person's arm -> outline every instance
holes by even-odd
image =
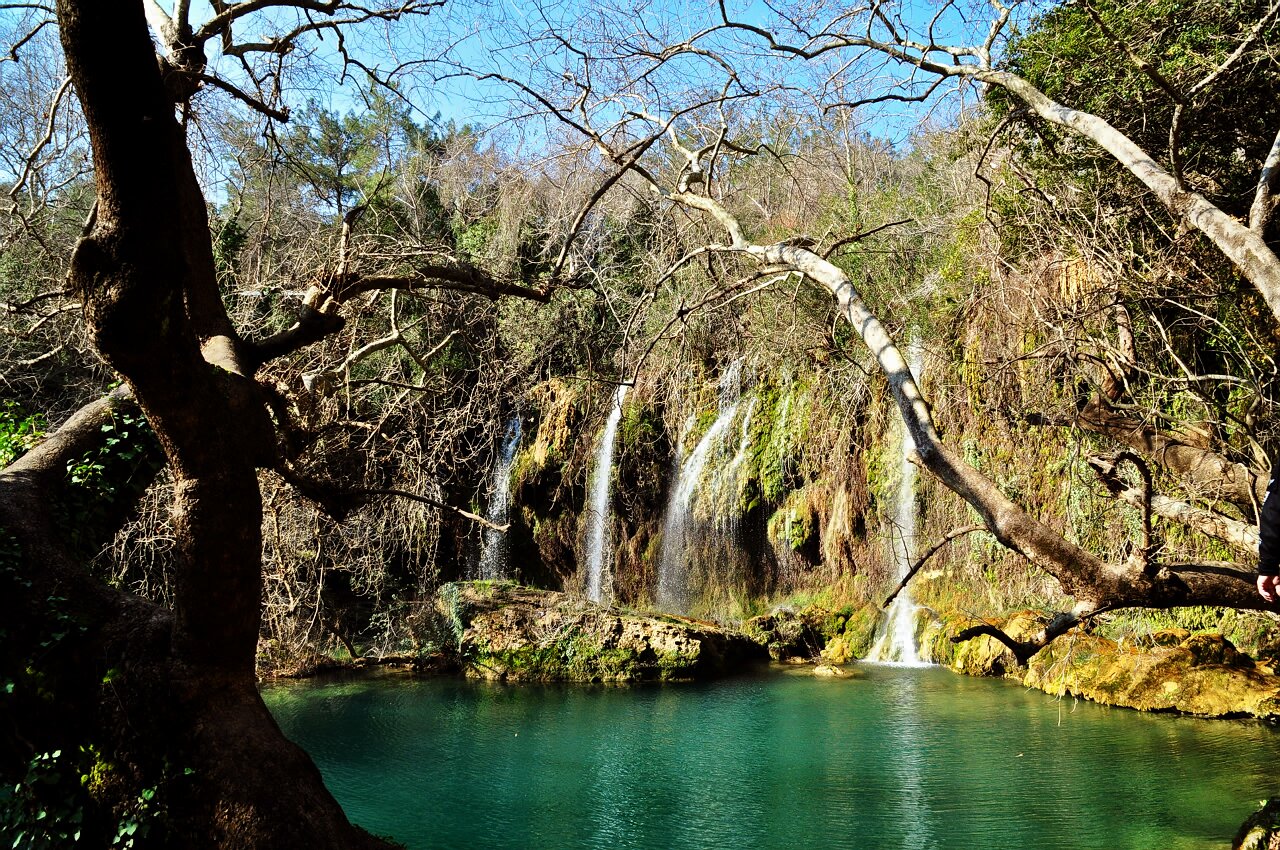
[[[1273,470],[1272,476],[1261,511],[1259,519],[1259,553],[1257,587],[1262,598],[1268,602],[1274,602],[1280,594],[1280,488],[1276,484],[1277,470]]]

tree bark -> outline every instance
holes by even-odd
[[[1147,423],[1121,415],[1102,398],[1093,398],[1076,417],[1074,424],[1082,428],[1108,437],[1139,452],[1180,477],[1187,490],[1196,497],[1210,501],[1222,500],[1237,506],[1248,516],[1255,515],[1265,496],[1267,479],[1244,464],[1233,462],[1213,451],[1185,443]]]
[[[70,283],[83,299],[89,335],[104,359],[123,376],[157,437],[174,480],[173,524],[178,553],[172,613],[105,586],[91,575],[57,523],[78,520],[49,508],[69,487],[63,474],[110,401],[91,406],[28,457],[0,475],[0,542],[8,546],[4,569],[6,626],[16,623],[5,650],[5,673],[17,682],[5,750],[16,755],[56,740],[91,749],[113,764],[121,785],[101,803],[105,810],[151,787],[165,803],[164,844],[185,847],[386,847],[350,824],[305,753],[284,738],[257,693],[254,668],[261,604],[261,504],[256,467],[274,454],[274,429],[248,374],[238,364],[240,343],[217,295],[211,242],[204,206],[183,134],[165,90],[140,0],[58,0],[57,13],[68,70],[81,101],[94,157],[97,202],[94,214],[72,257]],[[27,690],[32,668],[56,691],[56,712]],[[49,652],[38,642],[52,616],[67,620]]]
[[[1233,263],[1263,297],[1276,320],[1280,323],[1280,261],[1259,230],[1255,230],[1224,212],[1199,193],[1181,188],[1177,179],[1130,139],[1101,117],[1069,107],[1050,98],[1026,80],[1012,73],[969,66],[936,66],[926,62],[920,67],[946,74],[962,73],[988,84],[1002,87],[1017,97],[1037,115],[1053,124],[1072,130],[1103,148],[1122,166],[1148,187],[1172,215],[1204,234]]]

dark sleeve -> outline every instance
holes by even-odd
[[[1259,555],[1258,574],[1263,575],[1280,575],[1280,488],[1275,481],[1280,469],[1274,469],[1268,488],[1259,519]]]

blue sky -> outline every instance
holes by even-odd
[[[398,76],[402,90],[423,121],[439,113],[444,121],[490,127],[509,127],[513,116],[529,112],[514,88],[492,81],[477,81],[471,73],[498,72],[567,99],[573,95],[582,64],[569,47],[550,37],[555,30],[573,45],[600,54],[611,38],[657,46],[686,38],[719,20],[718,7],[713,3],[684,0],[565,0],[541,4],[500,0],[449,3],[418,24],[387,27],[370,24],[348,34],[346,45],[352,56],[383,71],[407,63],[411,70]],[[790,91],[777,93],[777,103],[795,102],[821,89],[846,56],[819,62],[790,60],[767,54],[760,39],[738,33],[722,33],[705,38],[699,44],[730,54],[739,73],[749,82],[787,85]],[[632,108],[641,103],[652,110],[683,102],[692,88],[719,85],[725,76],[718,66],[704,57],[689,57],[654,75],[655,85],[643,92],[631,89],[632,98],[597,106],[601,110]],[[307,58],[330,71],[291,89],[289,97],[295,108],[314,98],[339,111],[360,107],[349,89],[332,87],[333,71],[338,66],[334,38],[313,42]],[[863,110],[866,130],[900,144],[926,111],[940,109],[936,102],[922,106],[900,104]],[[729,5],[734,18],[775,29],[784,24],[778,13],[759,0]],[[898,12],[908,25],[920,28],[937,12],[938,4],[932,1],[903,4]],[[980,22],[991,9],[979,5],[967,16],[951,5],[942,32],[957,31],[966,16]],[[867,76],[868,84],[879,87],[903,78],[902,68],[885,66]],[[839,5],[809,6],[814,20],[824,20],[843,11]],[[523,128],[526,141],[548,132],[534,123]],[[211,56],[218,70],[233,76],[235,64]],[[609,90],[611,81],[596,79],[597,91]],[[195,17],[208,12],[196,6]]]

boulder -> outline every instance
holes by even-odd
[[[1176,646],[1191,637],[1191,631],[1184,628],[1170,628],[1158,630],[1147,635],[1140,636],[1135,639],[1136,644],[1145,648]]]
[[[755,617],[743,623],[743,632],[766,647],[771,658],[776,661],[785,662],[797,659],[808,661],[818,656],[825,642],[819,616],[808,613],[800,613],[780,608],[769,614]]]
[[[1252,716],[1274,719],[1280,711],[1280,677],[1265,674],[1220,635],[1194,634],[1175,646],[1156,646],[1140,651],[1121,648],[1113,641],[1099,636],[1068,634],[1031,659],[1026,670],[1013,673],[1023,684],[1055,694],[1070,694],[1102,703],[1152,711],[1171,711],[1208,717]]]
[[[1280,850],[1280,799],[1272,799],[1264,802],[1263,806],[1246,820],[1235,837],[1232,846],[1233,850]]]
[[[1017,641],[1035,640],[1047,622],[1039,612],[1023,611],[1002,620],[977,620],[961,615],[944,616],[926,635],[935,660],[956,671],[971,675],[1002,675],[1054,695],[1071,695],[1100,703],[1151,711],[1169,711],[1208,717],[1239,717],[1280,718],[1280,678],[1239,650],[1219,633],[1194,634],[1184,629],[1168,629],[1125,644],[1076,630],[1063,635],[1020,667],[1008,648],[988,635],[954,644],[950,640],[968,627],[983,622],[997,626]]]
[[[645,615],[595,603],[566,594],[520,586],[511,582],[455,582],[442,587],[436,597],[435,612],[464,672],[471,677],[507,681],[639,682],[707,679],[736,673],[769,659],[764,647],[744,635],[728,632],[713,625],[675,617]]]

